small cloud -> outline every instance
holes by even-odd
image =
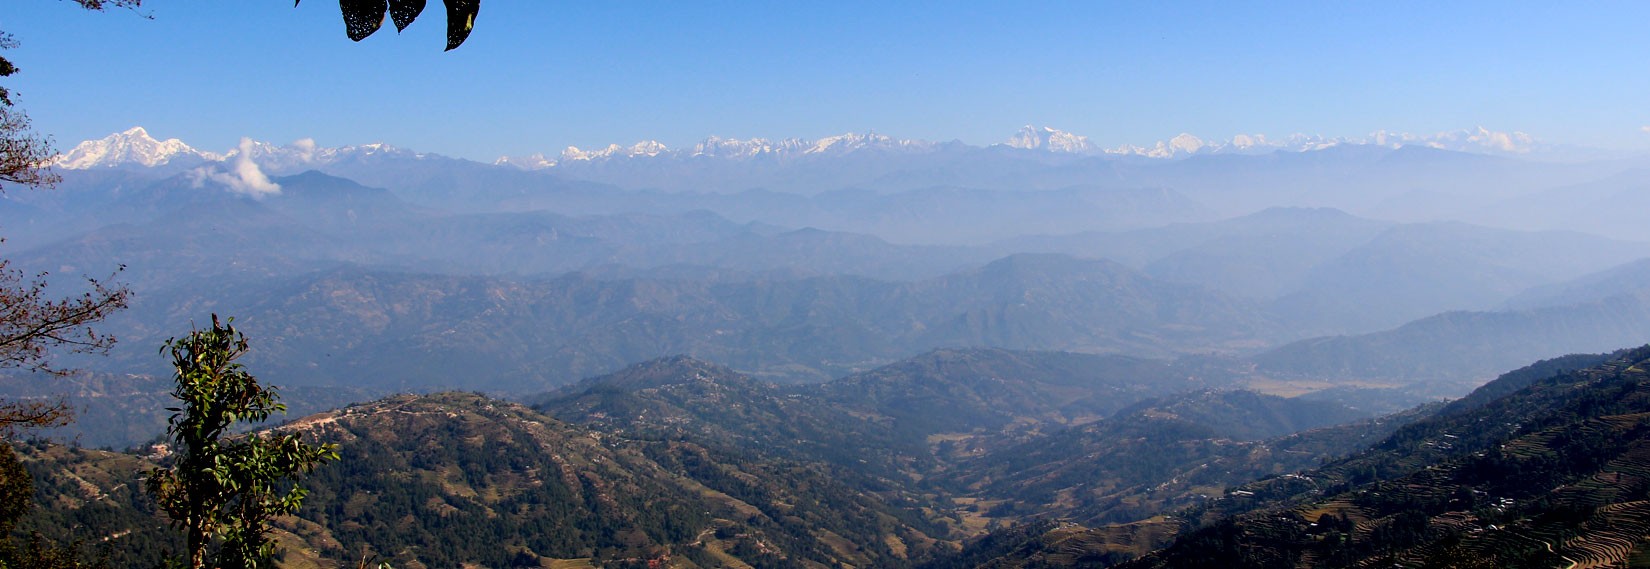
[[[194,186],[199,187],[209,180],[225,186],[229,191],[249,196],[257,199],[280,194],[281,189],[279,185],[271,181],[251,158],[254,144],[250,138],[242,138],[237,152],[232,155],[225,166],[227,171],[214,171],[203,168],[194,172]]]
[[[1650,125],[1645,126],[1640,127],[1641,132],[1650,133]]]
[[[313,161],[315,152],[317,145],[313,138],[303,138],[292,142],[291,147],[295,149],[301,157],[302,161],[307,162]]]

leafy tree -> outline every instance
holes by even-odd
[[[211,329],[197,330],[182,339],[169,339],[166,344],[174,362],[176,386],[173,394],[183,405],[172,409],[168,434],[176,446],[172,468],[153,471],[147,487],[176,526],[185,530],[189,568],[248,569],[267,566],[276,549],[267,536],[274,518],[297,512],[307,491],[289,481],[338,456],[335,445],[305,443],[298,433],[255,433],[231,438],[229,431],[240,422],[256,423],[285,408],[272,388],[263,386],[235,360],[248,351],[246,337],[213,314]]]

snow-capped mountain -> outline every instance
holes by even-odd
[[[127,167],[194,166],[202,163],[223,160],[223,154],[199,151],[175,138],[162,141],[154,138],[142,127],[134,127],[123,132],[112,134],[101,139],[81,142],[68,152],[54,159],[53,166],[68,169],[85,169]]]
[[[818,139],[804,153],[812,154],[843,153],[867,149],[910,150],[928,150],[934,148],[935,144],[929,141],[906,139],[897,139],[872,132],[864,134],[851,133]]]
[[[1170,139],[1146,146],[1124,145],[1103,149],[1091,143],[1087,137],[1048,127],[1025,126],[1005,144],[1015,148],[1061,153],[1127,156],[1168,159],[1208,154],[1255,154],[1279,151],[1306,152],[1341,145],[1374,145],[1396,148],[1409,145],[1477,154],[1510,155],[1525,155],[1545,147],[1533,137],[1527,133],[1493,131],[1482,127],[1424,135],[1378,131],[1363,137],[1328,137],[1298,133],[1278,139],[1261,134],[1240,134],[1226,140],[1206,140],[1188,133],[1182,133]]]
[[[128,167],[177,167],[188,168],[234,159],[245,151],[259,167],[276,173],[289,173],[331,164],[344,160],[378,156],[422,158],[428,155],[380,143],[321,148],[311,139],[303,139],[284,146],[255,140],[245,146],[222,152],[214,152],[197,150],[178,139],[156,140],[141,126],[95,140],[84,141],[54,159],[53,166],[71,170]]]
[[[1087,137],[1048,127],[1040,127],[1026,125],[1007,141],[1006,145],[1015,148],[1065,153],[1088,154],[1096,152],[1100,149],[1090,142]]]
[[[612,144],[602,149],[586,151],[570,145],[561,152],[561,161],[589,161],[621,157],[628,158],[657,156],[670,151],[665,145],[657,141],[650,140],[639,142],[628,147],[622,147],[616,144]]]
[[[1480,126],[1473,129],[1445,132],[1424,136],[1419,136],[1407,133],[1394,133],[1382,130],[1373,133],[1366,138],[1366,143],[1395,147],[1406,145],[1421,145],[1433,148],[1473,153],[1490,154],[1527,154],[1538,149],[1543,145],[1531,135],[1521,132],[1506,132],[1492,131]]]
[[[1167,141],[1158,141],[1153,147],[1143,147],[1126,145],[1106,150],[1107,154],[1129,155],[1142,156],[1153,158],[1177,158],[1202,153],[1207,150],[1211,151],[1218,147],[1226,145],[1210,145],[1198,137],[1187,133],[1182,133]]]
[[[429,155],[382,143],[376,143],[335,147],[320,147],[311,139],[305,138],[286,145],[280,145],[264,142],[253,142],[248,148],[250,158],[261,167],[275,173],[292,173],[337,163],[344,160],[374,157],[393,157],[415,159],[423,158]],[[226,159],[233,159],[241,150],[233,150],[224,154]]]
[[[674,149],[654,140],[642,141],[629,146],[613,144],[601,149],[584,150],[572,145],[563,150],[557,158],[551,158],[542,153],[519,156],[503,156],[494,161],[495,165],[507,165],[529,170],[571,166],[577,164],[622,159],[683,159],[701,157],[729,159],[745,159],[760,156],[790,157],[808,155],[833,155],[871,149],[893,151],[923,151],[932,149],[937,145],[928,141],[896,138],[871,132],[867,133],[851,133],[821,138],[813,141],[791,138],[775,141],[763,138],[755,138],[743,140],[711,136],[689,148]]]
[[[1549,149],[1528,133],[1492,131],[1483,127],[1425,135],[1380,131],[1361,137],[1328,137],[1299,133],[1275,139],[1261,134],[1240,134],[1225,140],[1209,140],[1187,133],[1145,146],[1123,145],[1103,149],[1088,137],[1049,127],[1027,125],[1011,136],[1003,146],[1025,150],[1066,154],[1174,159],[1209,154],[1258,154],[1280,151],[1306,152],[1342,145],[1375,145],[1393,148],[1410,145],[1477,154],[1524,155]],[[553,157],[543,153],[500,157],[493,164],[535,170],[619,160],[688,159],[716,159],[737,160],[767,157],[783,160],[801,157],[842,155],[859,151],[902,152],[929,152],[944,146],[924,140],[900,139],[867,131],[808,140],[793,138],[775,140],[763,138],[740,139],[709,137],[689,148],[673,149],[652,139],[625,146],[614,144],[588,151],[571,145]],[[53,161],[54,166],[72,170],[127,167],[189,168],[234,158],[242,150],[234,149],[219,153],[198,150],[177,139],[157,140],[140,126],[99,139],[82,142]],[[248,152],[254,164],[279,175],[325,166],[346,160],[385,157],[419,159],[433,156],[380,143],[323,148],[308,138],[284,145],[253,141]]]
[[[1089,155],[1133,156],[1163,159],[1181,158],[1201,154],[1228,153],[1262,153],[1285,149],[1300,151],[1321,148],[1324,138],[1296,134],[1281,141],[1273,141],[1262,135],[1239,134],[1226,141],[1209,141],[1188,133],[1182,133],[1168,140],[1156,142],[1148,146],[1126,145],[1104,148],[1090,141],[1089,137],[1049,127],[1028,125],[1009,138],[1005,145],[1013,148],[1070,154]]]
[[[497,166],[509,166],[524,170],[536,170],[554,167],[558,164],[557,160],[549,157],[542,153],[535,153],[524,156],[501,156],[492,163]]]
[[[691,152],[691,156],[719,158],[747,158],[767,154],[795,153],[804,152],[816,144],[796,138],[788,138],[776,142],[763,138],[755,138],[744,140],[723,138],[711,136],[695,145]]]

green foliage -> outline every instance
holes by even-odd
[[[172,395],[184,405],[172,409],[168,434],[176,445],[176,459],[172,468],[153,471],[147,485],[162,509],[186,533],[189,567],[255,568],[264,566],[276,551],[267,534],[275,517],[296,513],[307,491],[287,481],[338,455],[335,446],[306,444],[297,433],[256,433],[237,438],[225,438],[230,428],[241,422],[258,423],[284,408],[273,389],[264,387],[235,360],[246,353],[249,345],[242,334],[213,315],[211,329],[195,331],[185,338],[168,340],[165,347],[172,354],[177,385]],[[216,559],[208,561],[209,547],[217,544]]]
[[[14,447],[33,481],[35,507],[21,520],[11,535],[13,540],[31,540],[38,534],[44,541],[65,544],[83,543],[75,548],[100,563],[106,562],[113,567],[154,568],[162,566],[165,559],[184,548],[183,536],[158,521],[163,518],[152,497],[143,490],[142,479],[154,467],[154,463],[130,454],[57,445],[37,439]],[[16,566],[33,567],[32,563],[20,563]],[[92,487],[98,488],[94,494],[87,491]]]
[[[82,559],[78,542],[64,545],[49,539],[36,531],[25,535],[13,532],[24,515],[32,509],[34,489],[30,474],[24,467],[10,444],[0,444],[0,569],[22,568],[39,569],[77,569],[88,566]],[[99,566],[107,566],[106,558]]]
[[[33,487],[28,473],[23,467],[9,444],[0,446],[0,537],[9,536],[19,519],[30,509]]]

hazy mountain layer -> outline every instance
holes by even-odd
[[[1293,377],[1339,378],[1391,378],[1409,380],[1452,381],[1473,385],[1532,356],[1554,357],[1570,353],[1596,352],[1617,345],[1638,343],[1650,338],[1650,295],[1619,295],[1591,303],[1501,312],[1450,312],[1426,318],[1386,331],[1360,335],[1317,338],[1291,343],[1252,357],[1261,373]]]
[[[343,384],[380,389],[445,387],[520,392],[542,390],[647,359],[681,353],[722,361],[768,378],[820,381],[938,347],[988,346],[1116,352],[1162,357],[1183,351],[1225,351],[1264,344],[1276,331],[1255,307],[1197,287],[1156,281],[1112,263],[1047,256],[1016,256],[960,273],[911,282],[880,281],[846,276],[728,282],[645,279],[604,280],[577,273],[553,278],[469,277],[378,271],[349,267],[292,277],[234,274],[184,283],[182,290],[140,294],[132,309],[115,316],[106,327],[124,340],[109,359],[82,360],[93,368],[164,374],[152,348],[210,310],[236,316],[259,347],[250,359],[270,380],[287,385]]]

